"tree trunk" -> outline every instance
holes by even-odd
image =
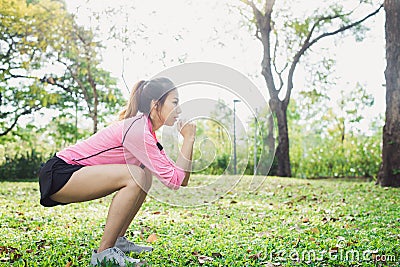
[[[99,103],[98,98],[96,87],[93,88],[94,98],[94,99],[93,118],[93,133],[97,133],[98,129],[98,107]]]
[[[287,122],[287,106],[284,102],[277,100],[279,101],[270,101],[270,105],[273,112],[276,115],[278,127],[278,144],[276,152],[277,163],[278,165],[277,171],[277,175],[281,177],[291,177],[291,171],[289,151],[288,125]]]
[[[384,7],[386,14],[385,32],[386,40],[386,56],[387,64],[385,72],[386,84],[386,116],[385,125],[383,129],[383,139],[382,164],[378,179],[379,185],[386,186],[400,187],[400,0],[384,0]]]
[[[93,92],[93,111],[92,115],[93,123],[93,132],[94,134],[97,133],[98,129],[98,107],[99,103],[98,98],[98,94],[96,84],[94,79],[93,78],[91,70],[91,63],[90,58],[88,55],[86,59],[87,60],[88,80],[91,88]],[[89,102],[88,105],[90,105]]]

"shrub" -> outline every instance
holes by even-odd
[[[13,157],[6,155],[5,158],[0,167],[0,180],[22,180],[33,179],[37,177],[40,169],[41,164],[49,157],[37,152],[33,149],[23,154],[18,154]]]

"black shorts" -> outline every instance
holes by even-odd
[[[50,199],[50,196],[57,192],[67,183],[74,172],[85,166],[81,165],[72,165],[67,163],[58,157],[54,156],[54,157],[47,161],[40,170],[39,175],[39,179],[40,191],[41,195],[40,204],[46,207],[50,207],[59,205],[63,205],[66,203],[60,203]]]

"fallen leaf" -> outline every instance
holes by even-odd
[[[302,221],[304,223],[308,223],[309,222],[309,218],[303,218]]]
[[[160,211],[156,211],[151,214],[158,215],[162,213]]]
[[[70,267],[72,264],[72,262],[70,261],[64,266],[66,267]]]
[[[271,267],[280,266],[279,262],[277,266],[277,263],[267,262],[260,262],[260,265],[263,265],[267,267]]]
[[[153,233],[154,234],[150,234],[147,239],[147,242],[152,243],[153,243],[158,239],[157,235]]]
[[[197,256],[199,263],[200,264],[205,264],[203,263],[211,261],[215,260],[211,257],[206,256],[202,255],[198,255],[200,256]]]
[[[320,232],[318,228],[313,228],[312,227],[311,232],[315,234],[319,234]]]
[[[300,196],[297,200],[297,202],[299,202],[303,200],[306,200],[308,198],[305,196]]]
[[[212,252],[212,257],[217,258],[223,257],[222,256],[222,254],[218,252],[214,252],[213,254]]]
[[[236,200],[233,200],[229,203],[234,204],[238,203],[237,202]]]
[[[254,254],[249,256],[250,259],[259,259],[261,256],[261,252]]]

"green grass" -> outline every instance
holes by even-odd
[[[247,191],[249,178],[245,176],[238,186],[213,204],[194,208],[173,207],[148,198],[128,231],[128,237],[139,243],[146,243],[148,236],[154,233],[158,238],[153,244],[155,251],[150,254],[131,255],[140,258],[143,262],[142,266],[199,266],[204,259],[202,266],[400,266],[400,194],[399,189],[382,188],[370,182],[342,180],[311,180],[276,178],[268,178],[256,193]],[[38,202],[39,197],[38,186],[36,182],[0,182],[0,266],[88,266],[92,249],[96,247],[100,241],[111,196],[90,202],[47,208],[40,206]],[[211,178],[192,176],[195,184]]]

